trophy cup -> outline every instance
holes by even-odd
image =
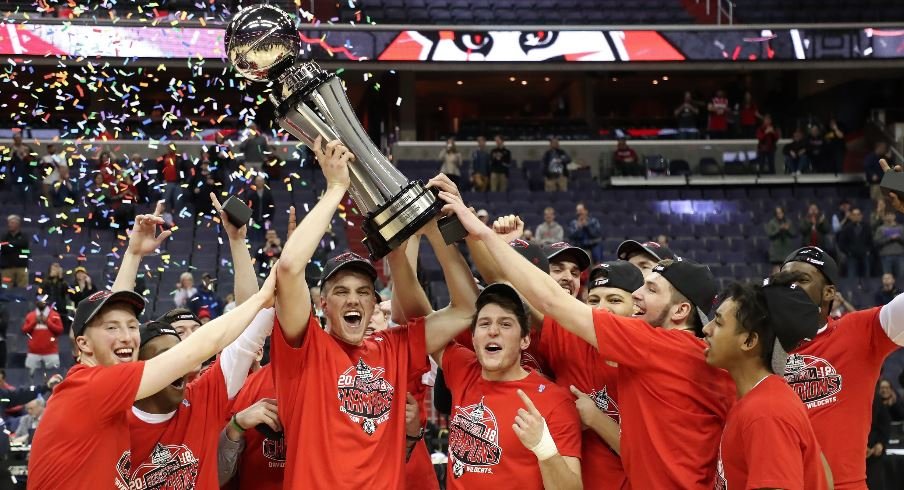
[[[253,81],[272,81],[274,88],[269,100],[275,105],[279,125],[312,148],[316,136],[322,136],[324,142],[339,139],[356,157],[349,166],[351,183],[349,193],[366,218],[364,222],[365,244],[373,260],[380,259],[402,243],[438,214],[444,203],[420,181],[410,181],[397,170],[370,140],[351,107],[340,79],[311,62],[296,61],[301,48],[298,34],[293,21],[286,12],[268,4],[258,4],[239,11],[228,26],[224,40],[229,61],[238,73]],[[457,217],[440,219],[440,228],[447,244],[462,238],[465,234]]]

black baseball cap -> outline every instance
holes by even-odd
[[[201,322],[197,315],[196,315],[186,308],[176,308],[169,311],[156,320],[157,322],[161,322],[167,325],[171,326],[176,322],[186,320],[191,320],[201,325]]]
[[[820,271],[832,285],[838,285],[840,281],[838,266],[834,259],[826,252],[819,247],[811,246],[807,246],[799,249],[790,254],[784,261],[782,265],[792,262],[802,262],[812,265]]]
[[[592,262],[590,255],[583,249],[574,246],[566,242],[557,242],[543,247],[543,251],[546,255],[548,260],[552,262],[568,260],[578,265],[582,272],[589,268]]]
[[[346,252],[326,260],[318,285],[321,286],[328,280],[338,272],[345,269],[354,269],[367,275],[374,281],[377,279],[377,272],[372,263],[368,260],[352,252]]]
[[[549,262],[547,256],[544,252],[538,245],[519,239],[515,239],[508,244],[523,257],[547,274],[549,273]]]
[[[708,316],[712,307],[718,291],[714,277],[708,266],[686,259],[676,258],[668,265],[658,263],[651,271],[658,273],[663,277],[695,306],[702,325],[708,324]]]
[[[156,338],[165,335],[171,335],[181,340],[177,332],[170,324],[155,320],[148,323],[141,327],[140,336],[140,347],[144,347],[147,343]]]
[[[616,252],[616,256],[622,260],[627,260],[632,256],[638,253],[644,253],[652,256],[658,261],[666,259],[675,259],[677,256],[667,247],[653,241],[641,242],[634,240],[626,240],[619,245]]]
[[[788,353],[794,350],[804,341],[814,338],[821,325],[820,309],[810,298],[803,289],[796,284],[785,285],[773,284],[767,277],[763,284],[763,291],[768,311],[770,325],[776,338],[773,351],[772,362],[773,373],[783,374],[788,360]]]
[[[506,283],[494,283],[485,287],[479,294],[476,301],[476,309],[478,311],[490,302],[488,300],[490,295],[496,295],[505,297],[511,299],[519,310],[515,313],[527,317],[529,313],[528,308],[519,294],[512,286]]]
[[[140,316],[145,307],[145,302],[143,297],[133,291],[127,290],[114,292],[107,290],[103,290],[95,293],[78,303],[73,320],[72,327],[75,337],[83,335],[86,328],[90,321],[97,316],[101,309],[110,304],[117,303],[123,303],[133,308],[136,317]]]
[[[591,289],[599,287],[605,287],[621,289],[629,293],[632,293],[644,285],[644,280],[642,272],[635,265],[623,260],[615,260],[602,263],[595,266],[591,269],[587,289]]]

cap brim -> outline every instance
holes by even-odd
[[[524,301],[515,289],[507,283],[494,283],[485,287],[478,296],[477,301],[479,303],[481,302],[481,298],[484,298],[488,295],[493,295],[493,294],[506,297],[512,300],[522,309],[521,313],[527,315],[527,308]]]
[[[557,250],[548,256],[549,262],[554,262],[556,258],[565,255],[577,259],[574,261],[582,272],[588,269],[592,262],[590,255],[584,250],[577,247],[571,246]],[[564,256],[559,259],[562,260]]]
[[[658,261],[659,256],[651,251],[636,240],[626,240],[619,245],[616,252],[617,259],[628,260],[632,254],[639,253],[644,253],[654,256]]]
[[[327,281],[341,271],[349,269],[354,269],[364,273],[370,277],[372,281],[376,281],[378,276],[376,270],[371,263],[363,260],[350,260],[339,265],[320,279],[319,284],[321,286]]]
[[[98,303],[90,314],[86,318],[76,333],[81,335],[94,318],[98,315],[103,308],[114,303],[125,303],[132,307],[137,318],[142,314],[146,305],[144,298],[140,295],[130,290],[116,291]]]

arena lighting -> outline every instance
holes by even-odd
[[[825,80],[823,79],[817,79],[816,82],[818,84],[824,84],[825,82]]]
[[[550,80],[550,77],[544,77],[544,81],[547,82],[551,81]]]
[[[654,79],[653,81],[652,79],[652,83],[653,85],[657,85],[659,84],[659,80]]]
[[[516,77],[512,76],[513,77],[509,77],[509,81],[514,82],[516,81]]]
[[[522,86],[525,86],[529,83],[525,80],[522,80],[521,83]]]
[[[666,75],[663,75],[662,78],[663,81],[668,81],[669,79],[670,78]]]
[[[463,81],[461,80],[459,80],[455,83],[460,86],[463,85]]]

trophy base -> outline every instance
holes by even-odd
[[[435,193],[426,187],[419,181],[411,181],[401,191],[374,211],[368,214],[363,225],[363,230],[365,234],[364,244],[369,251],[371,260],[380,260],[400,245],[438,214],[444,203],[436,197]]]
[[[880,185],[883,195],[887,197],[889,193],[894,192],[897,196],[899,200],[904,201],[904,172],[888,171],[883,176]]]

